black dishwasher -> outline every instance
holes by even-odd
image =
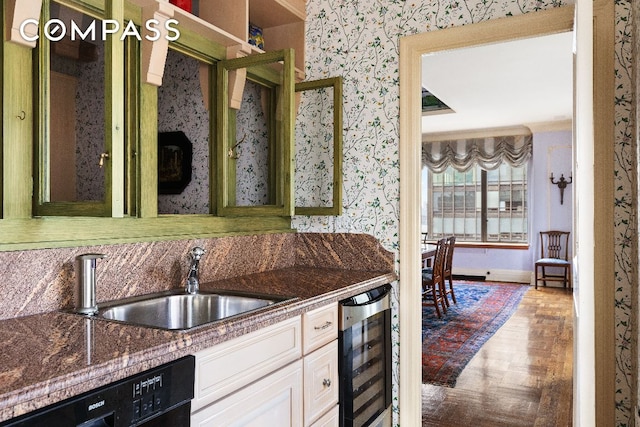
[[[187,356],[177,360],[55,404],[10,420],[0,423],[1,427],[9,426],[14,427],[21,426],[74,427],[78,426],[87,427],[176,426],[190,426],[190,403],[194,393],[195,356]]]

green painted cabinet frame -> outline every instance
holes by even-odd
[[[34,84],[32,75],[24,70],[33,70],[33,49],[3,39],[0,50],[2,63],[0,68],[2,111],[0,150],[2,178],[1,187],[0,251],[135,242],[216,237],[221,235],[292,232],[290,218],[266,213],[259,218],[243,216],[221,217],[210,215],[157,215],[157,87],[140,82],[140,67],[124,76],[124,53],[113,61],[113,69],[119,68],[123,74],[112,76],[114,88],[129,85],[129,101],[135,108],[128,108],[118,128],[132,139],[127,143],[135,153],[135,162],[125,169],[124,161],[113,167],[113,174],[124,180],[127,175],[129,184],[135,186],[135,190],[119,203],[132,205],[131,215],[124,215],[124,208],[117,208],[122,217],[58,216],[33,216],[34,129],[38,105],[34,104]],[[225,58],[227,49],[185,28],[175,48],[206,59],[212,64]],[[125,0],[109,0],[109,7],[125,19],[141,24],[142,20],[141,8]],[[105,0],[61,0],[60,3],[99,13],[105,9]],[[4,34],[6,34],[7,16],[4,1],[0,11]],[[131,56],[130,60],[139,61],[139,49],[129,49],[126,54]],[[216,85],[211,85],[214,98]]]
[[[104,118],[104,133],[106,161],[101,167],[104,171],[104,197],[102,201],[49,202],[49,179],[51,167],[49,160],[51,127],[49,112],[54,106],[50,91],[50,46],[53,42],[48,40],[41,24],[39,42],[34,51],[34,67],[38,72],[38,76],[33,81],[37,101],[34,111],[37,131],[34,158],[34,214],[38,216],[70,216],[121,217],[125,215],[125,191],[123,170],[125,149],[124,126],[124,101],[123,94],[124,68],[122,64],[125,43],[120,40],[120,34],[116,33],[108,36],[105,41],[104,98],[105,113]],[[123,21],[124,15],[124,4],[121,0],[105,3],[105,9],[99,12],[93,7],[81,7],[82,12],[99,20],[107,18]],[[41,22],[48,22],[51,18],[49,11],[53,0],[43,0],[41,18]],[[62,5],[79,7],[78,2],[62,1],[54,2]]]
[[[217,108],[217,140],[221,142],[218,146],[218,200],[218,216],[260,216],[264,215],[289,216],[294,214],[293,189],[294,151],[295,96],[294,55],[293,48],[256,55],[221,61],[217,64],[217,83],[218,87]],[[256,206],[236,206],[235,201],[235,185],[234,162],[230,154],[237,143],[235,114],[236,110],[230,106],[230,93],[228,85],[231,71],[250,68],[247,78],[271,86],[272,91],[279,92],[279,107],[271,102],[270,127],[276,127],[275,131],[269,130],[269,149],[272,153],[272,160],[270,164],[270,194],[273,204]],[[276,115],[280,115],[279,120],[275,119]],[[277,70],[271,66],[278,66]]]
[[[295,86],[295,92],[311,91],[321,89],[332,88],[333,102],[333,169],[332,192],[332,202],[331,206],[304,207],[295,206],[295,215],[342,215],[342,190],[343,172],[342,168],[343,150],[343,100],[342,77],[334,77],[319,80],[297,83]]]
[[[34,179],[39,179],[36,142],[39,132],[36,127],[40,106],[35,100],[38,88],[28,70],[33,70],[35,65],[33,49],[3,39],[0,49],[1,62],[0,73],[2,109],[0,152],[1,183],[0,188],[0,251],[213,237],[225,235],[292,232],[290,215],[307,214],[335,215],[340,213],[341,204],[342,156],[336,156],[334,171],[334,202],[331,208],[294,208],[294,153],[295,99],[294,70],[294,52],[290,49],[226,61],[227,49],[185,27],[178,41],[171,43],[173,48],[210,64],[210,99],[218,101],[211,103],[212,124],[210,152],[217,154],[210,156],[211,180],[210,215],[157,215],[157,87],[141,82],[140,45],[112,43],[108,82],[111,92],[127,93],[108,101],[111,106],[105,131],[114,151],[123,153],[112,162],[112,188],[119,189],[107,206],[110,216],[99,217],[80,212],[77,216],[59,215],[62,206],[51,206],[49,212],[36,216],[34,205]],[[252,64],[269,64],[282,61],[282,111],[276,172],[280,174],[275,180],[276,205],[244,207],[229,205],[228,192],[219,191],[229,185],[228,167],[229,127],[233,122],[228,115],[227,85],[226,72]],[[142,13],[140,7],[126,0],[55,0],[59,3],[84,10],[94,15],[120,18],[142,25]],[[342,151],[341,129],[336,128],[334,154]],[[8,24],[4,1],[0,11],[4,35]],[[297,88],[312,88],[321,83],[306,82]],[[341,84],[336,84],[333,90],[339,90],[341,100]],[[124,190],[126,182],[130,189]]]

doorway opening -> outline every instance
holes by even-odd
[[[612,133],[613,121],[609,118],[613,111],[613,78],[605,74],[590,75],[588,69],[613,70],[613,61],[604,57],[605,48],[611,50],[613,17],[612,10],[600,11],[583,7],[577,14],[576,23],[580,22],[583,29],[577,40],[578,50],[576,71],[582,69],[582,76],[578,79],[577,96],[585,102],[591,93],[597,98],[595,104],[580,102],[574,132],[581,143],[576,158],[582,159],[582,170],[576,169],[576,177],[583,183],[573,187],[581,203],[577,232],[584,241],[598,242],[595,251],[583,246],[577,256],[582,262],[581,287],[580,296],[574,295],[575,306],[582,309],[579,336],[581,340],[576,344],[582,361],[581,381],[578,411],[582,410],[584,418],[611,419],[614,408],[601,402],[613,401],[615,370],[613,340],[605,332],[613,323],[613,297],[599,287],[605,285],[609,277],[604,270],[594,263],[595,255],[613,262],[613,243],[606,232],[611,229],[613,222],[611,193],[598,193],[594,196],[593,168],[586,167],[595,163],[595,174],[610,170],[613,158],[613,149],[606,143],[608,134]],[[420,200],[420,166],[421,148],[420,107],[421,101],[420,78],[422,54],[505,40],[569,31],[574,28],[574,7],[570,6],[560,8],[405,37],[400,40],[400,163],[401,167],[400,208],[404,215],[400,225],[400,278],[401,282],[399,322],[402,347],[400,354],[400,419],[409,422],[419,419],[421,413],[420,390],[420,360],[421,354],[420,299],[415,296],[420,295],[420,210],[416,200]],[[602,25],[597,26],[598,36],[607,40],[595,46],[597,64],[593,65],[588,44],[594,37],[591,29],[592,17],[601,18]],[[595,279],[603,281],[595,289],[604,299],[593,300]],[[594,354],[594,348],[602,349],[597,359]],[[603,233],[594,234],[593,225]],[[594,318],[605,319],[595,325]],[[590,157],[594,163],[586,162]]]
[[[424,54],[422,58],[422,87],[449,109],[422,111],[421,235],[431,242],[450,236],[457,238],[453,274],[458,276],[480,278],[485,284],[459,282],[461,290],[479,293],[502,287],[494,282],[518,282],[522,288],[532,283],[532,267],[540,252],[537,233],[547,230],[565,230],[573,236],[573,203],[561,204],[549,183],[549,175],[572,175],[573,57],[573,31],[566,31]],[[517,401],[529,410],[510,413],[508,404],[500,410],[502,419],[542,420],[565,425],[571,416],[572,373],[571,369],[572,333],[571,294],[556,296],[558,318],[552,320],[553,314],[529,309],[530,316],[516,315],[490,340],[462,373],[460,385],[455,390],[435,385],[423,385],[423,421],[434,424],[430,408],[454,407],[466,389],[474,389],[478,401],[500,395],[513,404]],[[466,307],[473,299],[452,305],[422,338],[429,349],[429,337],[458,324],[458,315],[474,316]],[[520,368],[504,376],[499,365],[491,364],[510,353],[521,360]],[[558,404],[549,415],[538,410],[541,398],[551,393],[566,399],[550,399]],[[550,329],[558,328],[553,340],[548,340],[537,316],[547,316]],[[540,363],[535,354],[538,346],[547,346],[549,366]],[[563,386],[551,387],[548,372],[560,367],[552,383]],[[533,300],[545,304],[546,288]],[[463,345],[445,365],[452,368]],[[430,307],[425,307],[422,325],[431,317]],[[431,351],[439,357],[446,357],[445,348]],[[491,409],[479,416],[491,423]],[[505,340],[502,336],[519,328],[520,332]],[[531,304],[533,294],[522,300]],[[488,379],[503,376],[502,381]],[[570,187],[567,200],[572,200]]]

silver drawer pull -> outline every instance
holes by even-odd
[[[326,321],[323,325],[319,326],[315,326],[314,329],[317,330],[323,330],[329,328],[332,324],[332,322],[330,321]]]
[[[331,385],[331,380],[329,379],[324,379],[322,384],[326,387],[330,387]]]

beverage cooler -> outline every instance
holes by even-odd
[[[391,426],[392,421],[391,406],[392,379],[391,374],[391,313],[390,294],[391,286],[387,284],[342,301],[339,306],[339,348],[340,406],[340,426],[344,427]]]

